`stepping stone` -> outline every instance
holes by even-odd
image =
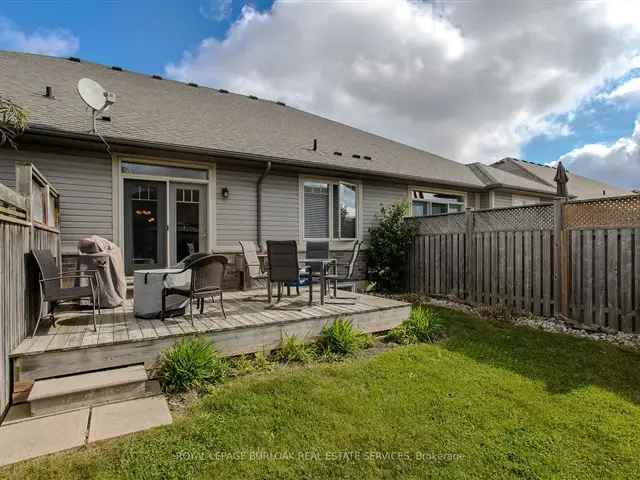
[[[95,407],[92,410],[88,441],[93,442],[144,430],[158,426],[172,424],[172,418],[166,400],[163,395],[132,400]]]
[[[81,446],[85,443],[87,425],[89,418],[89,408],[60,414],[21,421],[0,427],[0,465],[5,465],[32,458]]]

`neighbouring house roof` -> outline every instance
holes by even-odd
[[[526,181],[520,176],[507,173],[491,167],[472,167],[272,101],[145,75],[83,61],[30,54],[0,51],[0,92],[25,108],[28,114],[31,130],[56,134],[87,134],[90,126],[90,112],[76,92],[77,80],[87,77],[97,81],[106,89],[117,94],[117,101],[106,113],[111,121],[98,121],[97,131],[110,142],[127,141],[139,142],[152,146],[192,148],[210,154],[245,155],[260,159],[271,159],[325,169],[337,169],[464,187],[478,190],[499,187],[553,194],[555,189],[542,182]],[[54,99],[43,96],[46,86],[52,87]],[[317,150],[313,150],[313,140],[317,138]]]
[[[567,171],[569,180],[567,184],[569,196],[579,199],[584,199],[628,195],[634,192],[602,182],[598,181]],[[529,180],[540,182],[553,187],[555,191],[555,183],[554,178],[558,169],[553,167],[507,157],[491,165],[492,167],[518,175]]]

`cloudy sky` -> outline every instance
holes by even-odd
[[[628,187],[640,187],[640,2],[627,1],[501,0],[275,0],[199,0],[185,1],[33,2],[6,0],[0,8],[0,48],[83,58],[147,73],[153,73],[273,99],[464,162],[492,162],[509,155],[540,163],[562,160],[571,170]]]

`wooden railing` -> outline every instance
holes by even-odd
[[[0,419],[9,405],[11,397],[11,367],[9,357],[10,352],[31,333],[40,310],[40,299],[37,274],[32,263],[30,251],[35,248],[50,249],[59,259],[60,251],[59,233],[57,216],[47,224],[47,216],[33,220],[32,202],[46,200],[47,205],[44,212],[57,210],[58,194],[33,165],[27,163],[16,165],[17,193],[0,183]],[[33,182],[36,182],[37,192],[41,198],[34,198]]]
[[[432,217],[408,219],[417,224],[418,232],[414,239],[409,261],[409,290],[429,295],[454,295],[469,301],[489,305],[504,305],[514,310],[548,316],[558,315],[581,326],[611,331],[640,332],[640,195],[615,198],[568,202],[476,211]]]

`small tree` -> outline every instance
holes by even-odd
[[[416,229],[415,224],[405,221],[410,207],[408,200],[386,207],[382,207],[379,214],[379,224],[369,229],[368,266],[375,277],[376,286],[378,290],[389,292],[400,291],[405,287],[405,276],[408,252]]]
[[[10,100],[1,96],[0,97],[0,147],[7,143],[16,150],[17,146],[14,140],[18,136],[27,128],[27,116],[25,111],[19,106]]]

